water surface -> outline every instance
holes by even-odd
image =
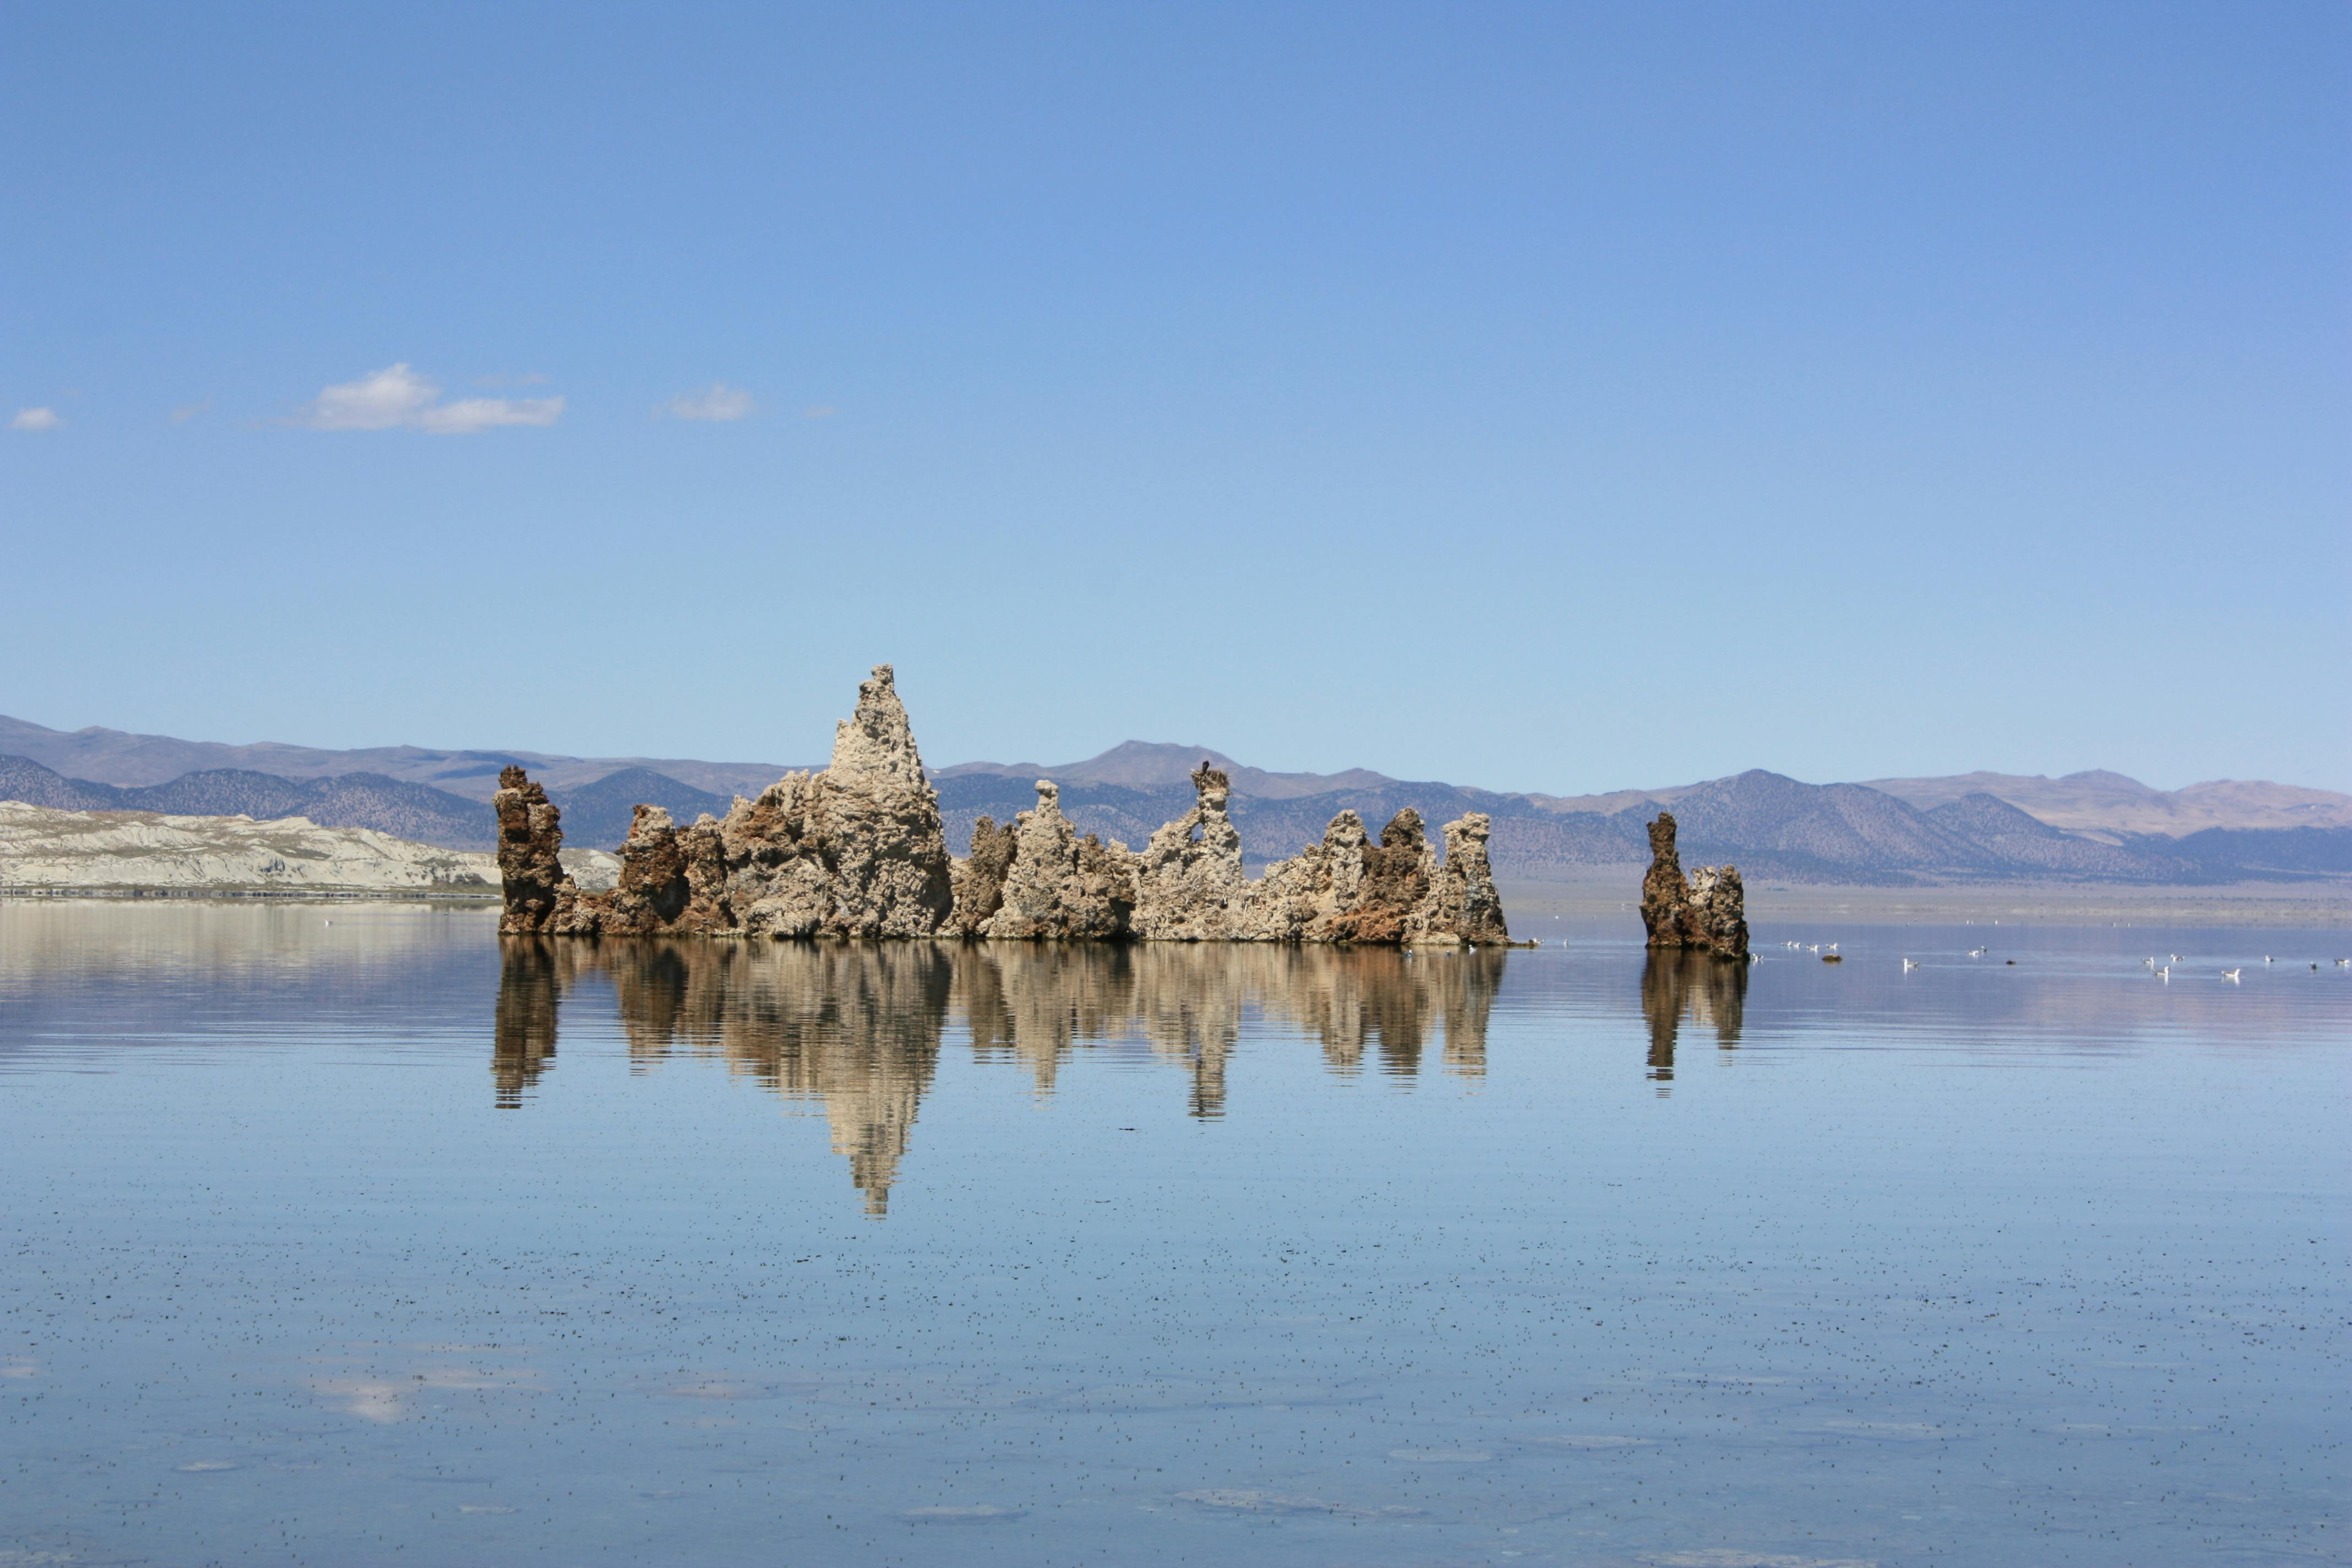
[[[1754,967],[1645,959],[1635,930],[1567,927],[1569,947],[1421,955],[1245,947],[500,942],[482,909],[177,902],[0,905],[0,1563],[1093,1563],[1810,1564],[2346,1561],[2347,1124],[2352,986],[2345,932],[1762,927]],[[1780,942],[1839,942],[1838,965]]]

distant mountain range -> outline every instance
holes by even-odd
[[[1646,860],[1645,824],[1662,807],[1676,813],[1686,863],[1736,861],[1748,876],[1814,882],[1895,883],[2051,878],[2158,884],[2352,876],[2352,795],[2290,785],[2222,781],[2166,793],[2103,771],[2052,779],[1989,773],[1814,785],[1759,770],[1700,784],[1578,797],[1502,793],[1353,770],[1337,774],[1268,773],[1204,748],[1129,741],[1097,757],[1068,764],[970,763],[933,770],[952,848],[962,849],[981,815],[1004,821],[1034,804],[1034,780],[1055,779],[1064,810],[1080,828],[1137,845],[1192,805],[1189,773],[1204,757],[1226,770],[1234,784],[1233,816],[1255,864],[1314,842],[1340,808],[1357,809],[1374,832],[1404,805],[1435,825],[1475,809],[1494,818],[1493,853],[1499,874],[1533,879]],[[487,848],[493,839],[487,801],[499,767],[517,762],[547,784],[574,846],[608,847],[625,837],[635,803],[660,804],[678,821],[726,811],[734,794],[755,794],[787,770],[778,765],[383,747],[346,752],[267,743],[230,746],[93,729],[66,733],[0,717],[0,798],[76,810],[147,810],[185,815],[301,816],[326,826],[362,826],[449,848]]]
[[[371,828],[407,840],[455,849],[483,850],[495,847],[495,822],[488,804],[430,786],[365,772],[303,780],[242,769],[202,770],[157,785],[126,786],[67,777],[26,758],[0,756],[0,798],[47,807],[82,811],[144,811],[188,816],[305,817],[322,826]],[[625,837],[636,803],[660,804],[678,821],[690,822],[702,812],[724,814],[733,798],[702,791],[646,768],[624,768],[587,784],[553,788],[550,795],[563,810],[567,839],[580,847],[610,848]]]
[[[0,715],[0,755],[21,757],[68,776],[124,786],[165,784],[193,772],[247,771],[296,780],[362,773],[432,787],[486,803],[496,789],[499,771],[509,763],[526,767],[535,778],[551,784],[592,784],[623,769],[645,767],[708,793],[755,795],[788,769],[781,765],[638,758],[582,758],[530,752],[447,751],[404,745],[338,751],[271,742],[232,745],[128,732],[97,727],[65,732]]]

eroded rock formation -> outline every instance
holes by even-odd
[[[1037,805],[1003,827],[982,818],[968,859],[948,856],[940,810],[887,665],[861,685],[856,714],[839,726],[827,769],[788,773],[759,795],[681,829],[656,805],[637,807],[614,888],[600,893],[577,889],[560,868],[561,816],[539,785],[510,767],[496,797],[507,905],[502,931],[569,935],[709,934],[778,938],[976,936],[1013,940],[1310,942],[1379,944],[1498,944],[1510,941],[1486,857],[1488,818],[1474,813],[1445,826],[1443,861],[1414,811],[1402,810],[1373,844],[1356,812],[1341,812],[1319,843],[1250,881],[1229,810],[1229,778],[1206,762],[1194,773],[1195,807],[1155,833],[1140,853],[1077,831],[1060,810],[1058,785],[1039,780]]]
[[[1324,942],[1339,940],[1334,928],[1343,914],[1355,909],[1366,873],[1369,839],[1360,815],[1345,809],[1333,818],[1321,841],[1290,859],[1269,866],[1257,884],[1252,902],[1250,936],[1257,940]]]
[[[1676,824],[1672,815],[1664,812],[1647,826],[1654,859],[1643,881],[1641,910],[1651,949],[1693,949],[1727,958],[1745,959],[1748,953],[1748,935],[1744,915],[1744,887],[1735,866],[1703,867],[1685,879],[1676,847]]]
[[[1205,761],[1192,775],[1197,796],[1194,809],[1154,832],[1140,856],[1132,934],[1143,940],[1227,940],[1245,937],[1248,887],[1240,837],[1228,817],[1229,777]]]
[[[1136,858],[1116,839],[1107,846],[1091,833],[1081,839],[1058,807],[1058,786],[1051,780],[1038,780],[1036,808],[1019,814],[1011,833],[1013,853],[1003,878],[1001,905],[985,922],[964,928],[973,934],[1003,938],[1109,940],[1129,934],[1136,904]],[[975,860],[982,851],[982,836],[975,832]]]
[[[982,816],[975,822],[970,857],[951,863],[953,898],[950,926],[952,934],[977,935],[1002,907],[1005,879],[1018,850],[1018,824],[997,825],[991,816]]]
[[[498,825],[498,865],[501,876],[505,910],[499,928],[502,934],[527,934],[547,930],[554,918],[559,898],[573,889],[559,860],[562,839],[559,810],[547,798],[542,785],[529,779],[521,767],[510,765],[501,769],[500,784],[492,800]]]

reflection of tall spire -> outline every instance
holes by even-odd
[[[676,1051],[711,1052],[786,1098],[815,1100],[824,1107],[835,1152],[847,1158],[870,1215],[883,1214],[924,1092],[934,1076],[950,992],[950,966],[947,951],[932,944],[719,944],[685,941],[600,944],[595,962],[611,970],[633,1056],[654,1060]]]
[[[1704,952],[1654,949],[1648,953],[1642,980],[1642,1000],[1649,1033],[1648,1077],[1660,1082],[1672,1080],[1678,1029],[1685,1014],[1696,1025],[1714,1027],[1719,1046],[1728,1049],[1738,1045],[1742,1021],[1748,971],[1746,963],[1720,959]]]
[[[520,1109],[525,1089],[535,1083],[551,1062],[556,1047],[557,984],[553,958],[545,941],[530,937],[501,938],[502,961],[500,984],[494,1018],[493,1072],[496,1103],[499,1109]]]
[[[1061,942],[719,942],[653,939],[550,947],[510,939],[498,1007],[497,1069],[502,1104],[514,1103],[553,1048],[556,997],[579,973],[608,974],[633,1060],[648,1067],[677,1054],[710,1055],[786,1098],[818,1101],[871,1215],[883,1215],[950,1018],[963,1025],[979,1059],[1016,1059],[1048,1094],[1062,1065],[1078,1048],[1126,1043],[1181,1068],[1192,1115],[1215,1119],[1225,1108],[1227,1065],[1250,1016],[1318,1042],[1334,1071],[1356,1071],[1369,1041],[1391,1072],[1410,1075],[1441,1038],[1449,1072],[1483,1073],[1488,1016],[1508,954],[1503,949],[1444,950],[1408,956],[1393,949],[1226,943],[1123,945]]]

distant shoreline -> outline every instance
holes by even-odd
[[[2352,926],[2352,882],[2128,885],[2028,881],[1919,886],[1812,884],[1749,879],[1746,889],[1749,923],[1844,918],[1879,924],[1988,922],[2071,926],[2147,925]],[[1622,910],[1638,924],[1640,868],[1614,868],[1609,876],[1544,879],[1497,878],[1507,917],[1515,921],[1546,916],[1603,917]]]

